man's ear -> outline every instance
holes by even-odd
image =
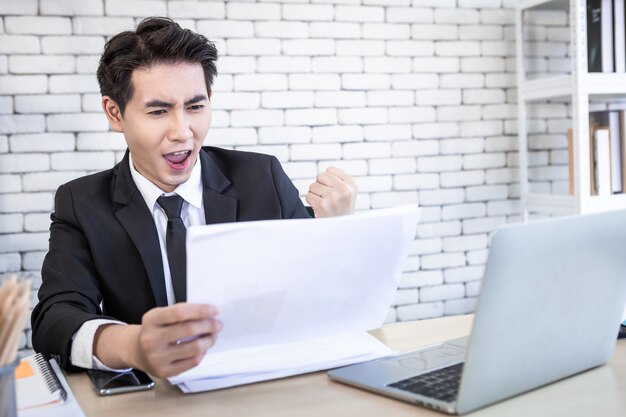
[[[109,122],[112,129],[117,132],[123,132],[123,119],[122,114],[119,107],[115,101],[108,96],[102,96],[102,104],[103,110]]]

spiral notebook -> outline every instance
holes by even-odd
[[[27,410],[40,407],[47,407],[61,404],[65,402],[67,398],[67,392],[61,383],[56,373],[52,368],[50,362],[44,358],[40,353],[23,358],[20,362],[15,371],[17,404],[19,411]]]

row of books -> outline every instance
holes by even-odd
[[[626,72],[626,10],[624,4],[625,0],[587,0],[587,39],[588,61],[588,72]]]
[[[617,194],[626,192],[626,135],[625,131],[626,123],[626,112],[622,110],[612,110],[608,111],[598,111],[589,113],[589,133],[590,195],[604,195]],[[574,164],[573,137],[571,129],[567,131],[569,159],[569,193],[574,195]]]

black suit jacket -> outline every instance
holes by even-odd
[[[69,368],[72,337],[85,321],[98,318],[113,318],[129,323],[140,323],[143,314],[154,307],[167,305],[162,259],[156,227],[151,213],[131,176],[127,152],[123,160],[112,169],[75,180],[59,187],[55,199],[55,210],[51,217],[49,249],[42,266],[42,283],[39,293],[39,301],[32,314],[33,347],[37,351],[57,357],[63,367]],[[202,166],[203,199],[207,224],[226,222],[309,217],[299,197],[297,190],[285,174],[276,158],[265,155],[207,147],[200,151]]]

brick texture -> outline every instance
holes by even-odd
[[[324,1],[76,0],[1,0],[0,5],[0,272],[22,270],[38,273],[47,247],[49,217],[57,185],[86,174],[111,167],[126,149],[122,135],[112,132],[101,110],[95,72],[104,42],[117,32],[133,28],[137,21],[148,15],[164,14],[212,39],[219,49],[218,74],[214,88],[212,125],[205,144],[275,154],[303,195],[318,172],[335,165],[354,175],[359,185],[357,208],[361,210],[416,202],[423,207],[418,232],[387,320],[409,320],[468,313],[474,310],[489,243],[489,234],[507,222],[520,220],[517,180],[514,14],[515,2],[495,0],[360,0]],[[567,179],[565,137],[570,110],[566,104],[554,103],[528,108],[533,188],[561,190]],[[529,23],[529,56],[533,72],[562,71],[568,60],[567,15],[556,13]],[[26,328],[23,348],[29,339]]]

